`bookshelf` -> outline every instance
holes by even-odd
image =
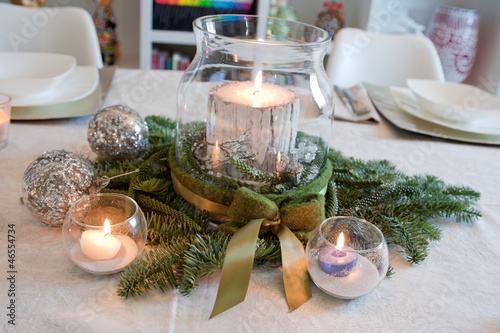
[[[194,33],[190,31],[164,30],[159,30],[153,29],[153,0],[141,0],[140,9],[140,69],[151,69],[153,50],[156,48],[163,48],[169,50],[183,49],[184,50],[188,49],[187,54],[191,57],[195,52],[195,42]],[[270,0],[255,0],[257,4],[256,7],[256,14],[262,16],[269,16]]]

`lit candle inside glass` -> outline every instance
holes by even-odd
[[[336,277],[344,277],[350,274],[350,273],[356,265],[358,257],[356,253],[350,251],[355,251],[350,247],[344,245],[344,234],[342,231],[338,238],[336,246],[328,246],[319,251],[318,258],[319,264],[321,269],[326,273]]]
[[[121,241],[112,235],[110,228],[110,223],[108,219],[105,219],[103,230],[87,230],[82,233],[81,240],[81,245],[82,251],[88,259],[99,260],[108,260],[116,256],[121,247]]]
[[[266,82],[262,71],[258,71],[254,80],[249,81],[225,83],[212,88],[210,92],[207,113],[207,132],[206,141],[214,143],[218,141],[219,145],[236,140],[245,134],[245,143],[248,153],[256,156],[248,163],[253,167],[273,174],[276,170],[276,151],[281,152],[281,158],[286,157],[295,146],[298,127],[300,110],[298,97],[294,91],[286,87]],[[232,173],[231,168],[225,168],[222,172],[229,176],[237,178],[242,176],[237,173]],[[212,166],[215,166],[214,150],[212,146]],[[223,150],[220,161],[226,161]]]

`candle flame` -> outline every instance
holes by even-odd
[[[256,98],[255,94],[259,93],[262,87],[262,72],[263,71],[259,70],[256,76],[255,82],[254,85],[253,99],[252,104],[253,107],[260,107],[260,99]]]
[[[255,93],[260,92],[260,91],[262,87],[262,72],[263,71],[259,70],[256,76],[256,77],[254,85],[254,96],[255,94]]]
[[[108,219],[106,217],[104,224],[104,226],[103,231],[104,235],[111,234],[110,223]]]
[[[339,235],[336,247],[338,249],[342,249],[344,245],[344,235],[342,231],[340,235]]]
[[[277,159],[277,163],[279,164],[281,160],[281,156],[280,152],[278,152]]]

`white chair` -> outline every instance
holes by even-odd
[[[348,87],[364,82],[387,86],[399,86],[406,87],[406,78],[412,78],[431,79],[441,81],[445,80],[441,63],[437,51],[431,41],[426,36],[411,34],[393,34],[389,35],[375,34],[363,30],[352,28],[343,28],[335,36],[331,52],[327,61],[326,71],[332,83],[338,85]]]
[[[91,15],[82,8],[72,7],[55,7],[51,6],[36,8],[32,8],[4,3],[0,3],[0,52],[7,52],[17,51],[22,52],[46,52],[66,54],[74,56],[79,66],[95,66],[102,69],[103,64],[95,27]]]

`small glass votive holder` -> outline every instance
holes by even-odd
[[[306,248],[306,256],[309,274],[314,283],[322,290],[328,294],[341,299],[353,299],[367,294],[376,288],[386,275],[389,263],[388,254],[388,248],[382,232],[374,225],[362,219],[351,217],[340,216],[326,219],[314,230],[309,239]]]
[[[81,269],[94,274],[111,274],[121,271],[141,255],[146,243],[147,235],[147,224],[143,212],[133,199],[125,195],[110,193],[104,193],[96,195],[85,196],[77,200],[68,210],[63,225],[62,236],[66,251],[71,260]]]
[[[0,93],[0,151],[6,148],[8,144],[8,137],[9,128],[11,117],[11,100],[10,96]]]

